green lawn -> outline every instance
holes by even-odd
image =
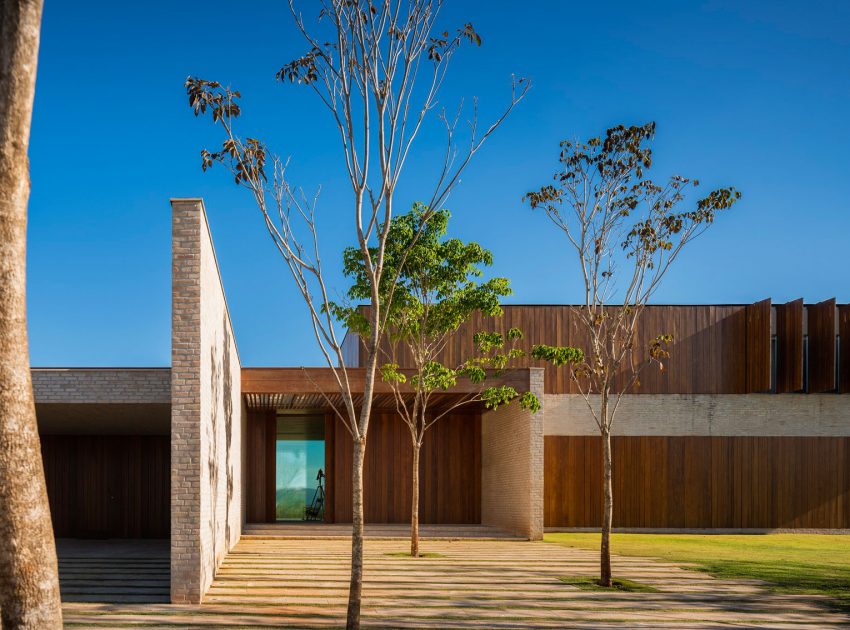
[[[612,534],[612,554],[653,557],[676,562],[696,563],[699,569],[721,578],[751,578],[767,581],[773,591],[791,593],[815,593],[830,596],[842,610],[850,612],[850,536],[799,534],[737,535]],[[544,541],[580,548],[599,549],[600,534],[568,533],[545,534]]]

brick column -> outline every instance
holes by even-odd
[[[534,540],[541,540],[543,533],[543,462],[544,434],[543,409],[534,414],[520,408],[516,402],[494,411],[485,412],[482,416],[482,524],[495,526]],[[543,402],[543,386],[544,370],[540,368],[529,368],[529,390]]]
[[[201,200],[174,200],[172,204],[172,392],[171,449],[171,599],[173,603],[199,603],[202,595],[201,576],[201,437],[200,417],[201,395],[200,367],[201,234],[203,208]]]

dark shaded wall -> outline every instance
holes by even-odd
[[[168,538],[170,526],[170,441],[168,436],[82,435],[42,435],[41,439],[46,481],[55,535],[59,537],[86,538]]]

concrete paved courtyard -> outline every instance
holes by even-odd
[[[756,582],[720,580],[673,564],[639,558],[615,557],[615,575],[652,586],[660,592],[642,593],[584,591],[559,581],[558,576],[596,575],[597,553],[539,542],[456,540],[427,540],[422,551],[438,553],[440,557],[413,559],[392,554],[407,550],[406,540],[366,540],[363,626],[375,628],[635,628],[682,627],[818,628],[850,625],[850,619],[829,609],[824,601],[814,596],[772,594]],[[105,628],[205,628],[338,627],[343,624],[347,597],[350,542],[344,539],[300,539],[245,537],[227,557],[201,607],[155,603],[135,604],[128,598],[112,604],[69,602],[63,607],[67,627]],[[75,600],[86,599],[77,591]]]

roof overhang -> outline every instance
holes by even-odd
[[[333,370],[329,368],[241,368],[241,390],[246,404],[250,409],[281,410],[303,410],[320,411],[334,408],[341,409],[343,400],[338,379],[345,379],[353,396],[355,408],[362,404],[366,380],[366,368],[349,368]],[[434,394],[432,409],[437,409],[460,401],[481,390],[481,385],[472,383],[466,379],[460,379],[454,388]],[[520,392],[529,389],[531,371],[527,368],[505,370],[487,380],[486,386],[511,386]],[[394,408],[396,404],[392,386],[378,377],[375,382],[372,403],[375,408]],[[412,397],[412,390],[404,385],[400,391],[404,397]],[[411,376],[415,370],[401,370]]]

